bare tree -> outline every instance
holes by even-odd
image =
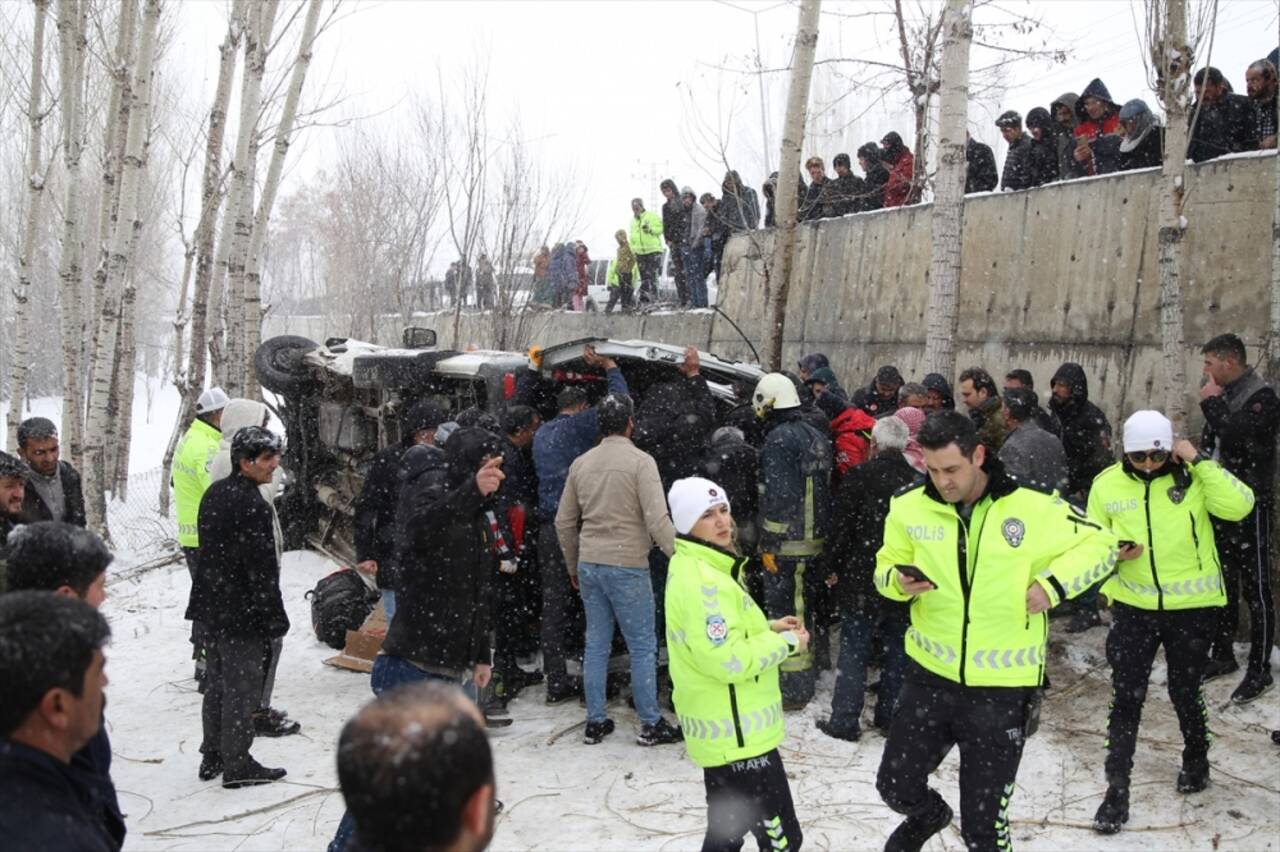
[[[798,207],[796,194],[798,187],[787,176],[799,173],[809,91],[819,32],[820,0],[801,0],[798,18],[787,104],[783,128],[776,210],[778,229],[775,240],[774,285],[769,295],[772,323],[769,329],[767,356],[773,369],[781,369],[787,305],[794,261]]]
[[[944,38],[941,75],[939,158],[931,216],[932,249],[929,279],[929,310],[925,360],[927,370],[947,376],[955,375],[955,339],[958,329],[966,160],[965,154],[968,95],[969,54],[972,37],[971,0],[948,0],[944,16]]]
[[[18,258],[17,286],[14,292],[14,337],[10,378],[6,447],[13,449],[16,445],[16,431],[21,420],[30,360],[30,319],[29,296],[32,282],[36,239],[45,185],[42,151],[44,48],[48,0],[34,0],[34,22],[26,115],[28,123],[27,178],[27,207]]]

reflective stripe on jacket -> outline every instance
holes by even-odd
[[[211,481],[209,466],[218,451],[222,432],[197,418],[192,424],[181,440],[175,452],[172,468],[172,481],[180,547],[199,547],[197,520],[200,502]]]
[[[1138,558],[1119,562],[1116,574],[1105,583],[1100,592],[1110,600],[1145,610],[1179,610],[1226,605],[1226,594],[1210,515],[1228,521],[1240,521],[1252,510],[1255,498],[1251,489],[1215,462],[1208,459],[1175,468],[1150,482],[1130,473],[1122,462],[1109,467],[1094,479],[1088,503],[1089,516],[1104,524],[1122,540],[1134,541],[1145,548]]]
[[[629,241],[632,251],[637,255],[657,253],[661,253],[664,249],[662,237],[663,233],[663,227],[661,218],[651,211],[646,210],[637,217],[633,216],[630,224]]]
[[[717,767],[763,754],[777,747],[785,737],[778,669],[791,650],[783,636],[772,631],[766,617],[740,583],[741,572],[747,560],[697,540],[679,536],[670,564],[665,596],[667,638],[675,708],[682,727],[689,756],[701,768]]]
[[[772,413],[781,421],[770,427],[759,456],[761,551],[796,559],[822,554],[830,519],[830,484],[833,460],[830,440],[801,420],[799,410]]]
[[[876,585],[881,594],[895,601],[911,600],[911,626],[906,639],[906,653],[927,670],[964,686],[1035,687],[1042,682],[1049,614],[1028,614],[1025,594],[1032,583],[1039,583],[1053,605],[1078,595],[1113,572],[1117,560],[1116,537],[1057,498],[1018,485],[990,455],[984,466],[990,478],[987,491],[973,506],[969,521],[962,520],[954,505],[944,501],[929,480],[896,496],[891,502],[876,565]],[[896,565],[915,565],[938,587],[911,598],[900,589]]]

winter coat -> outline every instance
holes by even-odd
[[[683,376],[650,386],[635,414],[633,439],[636,446],[653,457],[658,466],[665,494],[676,480],[696,475],[700,464],[701,452],[717,425],[715,402],[703,376],[697,375],[691,378]]]
[[[1111,426],[1103,412],[1088,399],[1088,382],[1083,368],[1078,364],[1067,362],[1062,365],[1054,375],[1051,383],[1066,382],[1072,389],[1072,394],[1065,402],[1053,394],[1050,398],[1050,408],[1057,416],[1062,426],[1062,443],[1067,459],[1069,484],[1067,494],[1086,494],[1094,478],[1114,461],[1110,447]]]
[[[896,395],[890,400],[883,399],[877,392],[874,381],[868,385],[860,388],[854,393],[851,401],[854,406],[861,409],[872,417],[879,418],[894,413],[898,406],[898,399]]]
[[[814,221],[827,216],[824,204],[827,195],[827,191],[830,181],[824,178],[821,182],[817,181],[810,183],[802,197],[798,221]]]
[[[746,200],[739,192],[729,187],[724,187],[722,196],[716,208],[716,214],[729,234],[747,230],[746,205]]]
[[[870,434],[877,420],[858,407],[843,402],[842,410],[830,417],[830,428],[836,481],[842,489],[849,471],[869,458]],[[823,398],[831,399],[828,393],[824,391]]]
[[[224,410],[221,423],[222,432],[218,450],[209,463],[210,482],[216,482],[232,474],[231,455],[231,444],[235,435],[240,429],[250,426],[262,426],[268,419],[268,410],[263,403],[248,399],[239,398],[230,400]],[[277,467],[270,484],[259,486],[260,491],[272,514],[278,560],[283,554],[283,534],[275,504],[276,499],[282,491],[285,473],[283,468]]]
[[[1058,498],[1019,486],[990,455],[983,466],[989,478],[985,493],[972,505],[968,520],[961,517],[955,504],[947,503],[926,476],[921,484],[893,497],[884,527],[884,542],[876,557],[876,585],[881,594],[894,601],[910,601],[911,624],[905,642],[908,656],[927,671],[963,686],[1036,687],[1043,683],[1049,612],[1031,614],[1026,608],[1027,588],[1037,583],[1053,606],[1082,593],[1116,569],[1117,538]],[[916,565],[937,587],[913,599],[899,587],[897,565]]]
[[[1131,150],[1125,151],[1126,141],[1122,141],[1119,156],[1119,170],[1124,171],[1159,167],[1163,164],[1164,142],[1164,128],[1157,125],[1152,127]]]
[[[574,252],[571,246],[561,246],[553,251],[550,266],[550,277],[553,285],[553,289],[563,297],[569,295],[576,286],[577,276]]]
[[[707,215],[705,208],[695,201],[693,205],[685,210],[688,226],[686,245],[691,248],[699,249],[703,247],[704,229],[706,225]]]
[[[1065,132],[1062,126],[1051,116],[1049,111],[1042,107],[1035,107],[1027,114],[1026,125],[1028,134],[1031,138],[1031,161],[1034,185],[1039,186],[1059,180],[1061,173],[1060,154],[1063,144],[1070,146],[1070,134]],[[1036,129],[1041,130],[1041,137],[1037,140],[1032,131]],[[1063,142],[1064,132],[1067,138]]]
[[[1211,517],[1231,522],[1242,520],[1255,507],[1253,491],[1213,461],[1206,459],[1190,464],[1168,463],[1152,477],[1134,470],[1126,459],[1104,470],[1093,482],[1088,503],[1088,516],[1104,525],[1119,538],[1141,544],[1144,550],[1138,558],[1118,562],[1117,571],[1100,590],[1109,600],[1146,610],[1176,610],[1226,606],[1227,600]]]
[[[1022,484],[1045,493],[1066,493],[1068,474],[1065,452],[1059,438],[1041,428],[1035,422],[1028,422],[1018,426],[1007,434],[998,455],[1006,470]]]
[[[636,264],[635,256],[629,245],[627,234],[624,230],[618,230],[615,234],[617,245],[615,260],[617,273],[630,274],[634,271]]]
[[[121,846],[108,832],[100,818],[109,782],[97,774],[64,762],[46,752],[6,739],[0,739],[0,788],[5,792],[0,798],[0,836],[4,837],[3,848],[28,852],[116,852]]]
[[[862,179],[850,172],[842,176],[838,176],[828,182],[827,187],[827,198],[823,201],[827,217],[839,217],[852,213],[857,212],[859,199],[866,193],[865,183]]]
[[[1092,159],[1081,165],[1085,175],[1097,175],[1113,173],[1119,170],[1119,142],[1120,124],[1118,115],[1119,107],[1112,99],[1107,89],[1100,79],[1093,79],[1076,102],[1074,109],[1078,122],[1072,133],[1077,143],[1082,138],[1088,140],[1093,154]],[[1092,121],[1085,108],[1085,100],[1090,96],[1105,101],[1110,105],[1108,111],[1101,121]]]
[[[477,664],[491,664],[489,632],[492,627],[489,599],[490,582],[497,568],[492,529],[486,514],[495,501],[482,495],[474,480],[484,455],[500,453],[499,439],[478,428],[459,428],[443,447],[443,472],[437,448],[415,447],[406,453],[405,466],[422,472],[416,477],[404,481],[397,522],[402,574],[397,592],[397,607],[383,646],[383,652],[438,671],[461,674]]]
[[[1280,400],[1273,389],[1251,367],[1238,379],[1225,387],[1221,395],[1207,398],[1200,403],[1205,418],[1202,451],[1220,462],[1225,469],[1243,481],[1259,496],[1271,495],[1275,468],[1277,431],[1280,427]]]
[[[1067,92],[1057,98],[1049,107],[1049,112],[1058,131],[1055,138],[1058,163],[1057,173],[1062,181],[1084,176],[1086,172],[1085,166],[1074,159],[1073,152],[1075,147],[1074,128],[1079,121],[1075,109],[1079,98],[1074,92]],[[1072,115],[1072,127],[1066,128],[1057,121],[1057,112],[1060,105],[1068,108]]]
[[[986,447],[989,453],[997,453],[1003,444],[1005,437],[1005,424],[1002,411],[1002,401],[998,395],[987,399],[976,408],[970,409],[969,414],[975,426],[980,440]]]
[[[914,157],[912,153],[904,148],[892,166],[884,192],[884,207],[891,207],[902,206],[908,203],[911,194],[914,170]]]
[[[1256,119],[1256,131],[1260,147],[1263,140],[1267,137],[1277,135],[1278,123],[1280,123],[1280,115],[1277,110],[1278,97],[1274,96],[1265,101],[1253,100]]]
[[[505,521],[504,535],[518,554],[527,541],[527,531],[534,522],[534,515],[537,505],[537,479],[534,469],[531,447],[522,449],[511,443],[509,439],[504,439],[502,447],[504,461],[502,467],[504,479],[496,497],[500,511],[500,520]]]
[[[547,521],[553,521],[570,467],[575,459],[594,446],[598,433],[597,410],[593,407],[573,415],[560,414],[542,426],[534,436],[533,455],[538,482],[538,517]],[[620,370],[612,369],[607,371],[608,393],[628,394],[627,383]]]
[[[652,211],[645,210],[638,216],[633,216],[630,223],[629,239],[632,250],[637,255],[662,253],[664,249],[663,242],[663,229],[662,220]]]
[[[737,440],[730,436],[710,444],[703,452],[700,467],[700,475],[718,484],[725,490],[730,502],[732,516],[738,528],[740,544],[744,552],[751,552],[758,538],[756,530],[759,494],[758,486],[759,452],[744,440]]]
[[[396,545],[396,513],[400,490],[400,463],[414,437],[408,434],[405,441],[387,446],[377,453],[369,464],[362,488],[354,504],[354,541],[356,562],[373,561],[378,563],[377,581],[380,589],[393,589],[398,572],[395,565]]]
[[[1188,157],[1197,163],[1233,153],[1258,150],[1257,120],[1256,111],[1247,96],[1225,92],[1215,104],[1197,104],[1192,107],[1189,120],[1193,120],[1190,130]]]
[[[549,252],[540,251],[533,257],[533,277],[537,279],[547,278],[549,272],[551,257]]]
[[[63,508],[62,521],[80,527],[86,527],[86,515],[81,476],[68,461],[59,461],[58,470],[63,496]],[[53,514],[29,478],[26,484],[20,519],[22,523],[30,523],[53,520]]]
[[[825,560],[828,570],[839,578],[835,588],[836,600],[841,612],[864,612],[892,608],[905,615],[907,607],[887,601],[876,592],[874,580],[876,555],[883,542],[884,523],[889,511],[890,500],[896,493],[919,479],[919,475],[897,450],[886,450],[850,471],[837,495],[832,517],[833,535]]]
[[[584,249],[579,251],[575,251],[576,279],[575,295],[585,297],[588,293],[588,267],[590,263],[590,258],[587,251]]]
[[[889,172],[882,162],[876,161],[869,164],[864,181],[864,195],[859,199],[858,212],[878,210],[888,206],[885,201],[886,189],[890,176]]]
[[[1016,191],[1036,186],[1036,175],[1032,157],[1032,140],[1029,134],[1025,133],[1009,146],[1002,174],[1001,191]]]
[[[711,768],[766,754],[777,747],[785,737],[778,667],[792,654],[789,642],[770,628],[768,619],[744,588],[743,573],[747,559],[690,537],[680,535],[676,542],[676,552],[669,564],[665,596],[665,608],[673,703],[684,735],[685,748],[691,760],[700,767]]]
[[[990,146],[971,138],[966,141],[966,170],[965,193],[987,192],[996,189],[998,178],[994,154]]]
[[[126,823],[119,804],[117,792],[111,777],[112,749],[105,717],[105,698],[104,711],[98,731],[85,746],[72,755],[71,766],[94,775],[99,779],[98,789],[99,819],[117,849],[121,847],[127,834]]]
[[[212,484],[201,501],[198,519],[200,542],[200,568],[193,580],[185,619],[199,622],[213,632],[229,635],[268,638],[285,636],[290,624],[280,593],[280,566],[277,554],[273,512],[256,483],[237,472]]]
[[[197,516],[201,500],[210,483],[209,467],[219,448],[221,433],[218,429],[196,418],[176,447],[171,477],[178,528],[178,543],[183,548],[198,548]]]
[[[737,199],[740,207],[743,225],[745,230],[753,230],[758,227],[760,220],[760,213],[759,196],[753,188],[747,187],[736,170],[729,170],[725,175],[722,185],[722,189],[726,195],[731,195]]]
[[[766,437],[760,456],[760,514],[761,550],[781,557],[804,558],[820,555],[829,527],[832,453],[829,439],[802,420],[801,412],[793,409],[771,412],[766,421]]]
[[[945,377],[937,373],[931,373],[924,376],[921,383],[926,389],[939,392],[943,399],[943,409],[948,410],[954,410],[955,406],[954,395],[950,384]]]
[[[681,196],[677,193],[663,204],[662,211],[663,235],[668,243],[678,247],[685,245],[689,227],[689,212],[685,209]]]

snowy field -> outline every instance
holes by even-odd
[[[128,849],[223,850],[323,850],[344,810],[336,785],[334,747],[342,723],[371,696],[366,676],[321,665],[333,652],[313,638],[304,593],[333,566],[311,553],[291,553],[286,557],[284,598],[293,624],[285,645],[274,702],[303,724],[301,736],[256,742],[253,754],[264,763],[289,769],[284,783],[234,791],[197,780],[200,696],[194,691],[184,610],[190,581],[183,566],[175,565],[111,584],[106,610],[115,632],[109,655],[108,719],[116,758],[113,773],[129,823]],[[1131,826],[1115,837],[1103,838],[1087,828],[1103,791],[1103,735],[1109,688],[1101,650],[1104,631],[1094,629],[1083,643],[1054,655],[1041,731],[1028,743],[1011,808],[1013,833],[1019,848],[1049,850],[1247,850],[1280,848],[1280,749],[1270,743],[1267,730],[1280,726],[1280,690],[1245,708],[1225,707],[1234,678],[1210,684],[1213,784],[1205,793],[1188,797],[1174,792],[1181,745],[1160,662],[1154,675],[1135,768]],[[547,708],[539,686],[512,702],[513,726],[493,732],[499,792],[507,807],[497,824],[494,849],[592,850],[697,849],[704,824],[701,775],[677,745],[643,750],[631,741],[639,722],[625,703],[611,708],[620,730],[602,745],[587,747],[579,740],[584,711],[574,703]],[[812,724],[829,709],[832,677],[828,672],[811,707],[788,717],[788,737],[782,749],[809,849],[879,849],[898,818],[880,803],[873,784],[884,739],[871,732],[855,745],[826,738]],[[937,773],[937,785],[955,807],[958,761],[954,752]],[[963,850],[957,821],[927,848]]]

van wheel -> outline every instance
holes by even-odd
[[[254,356],[255,371],[260,385],[273,392],[281,394],[300,392],[315,382],[301,359],[305,354],[317,348],[318,344],[304,337],[296,335],[279,335],[262,342]]]

